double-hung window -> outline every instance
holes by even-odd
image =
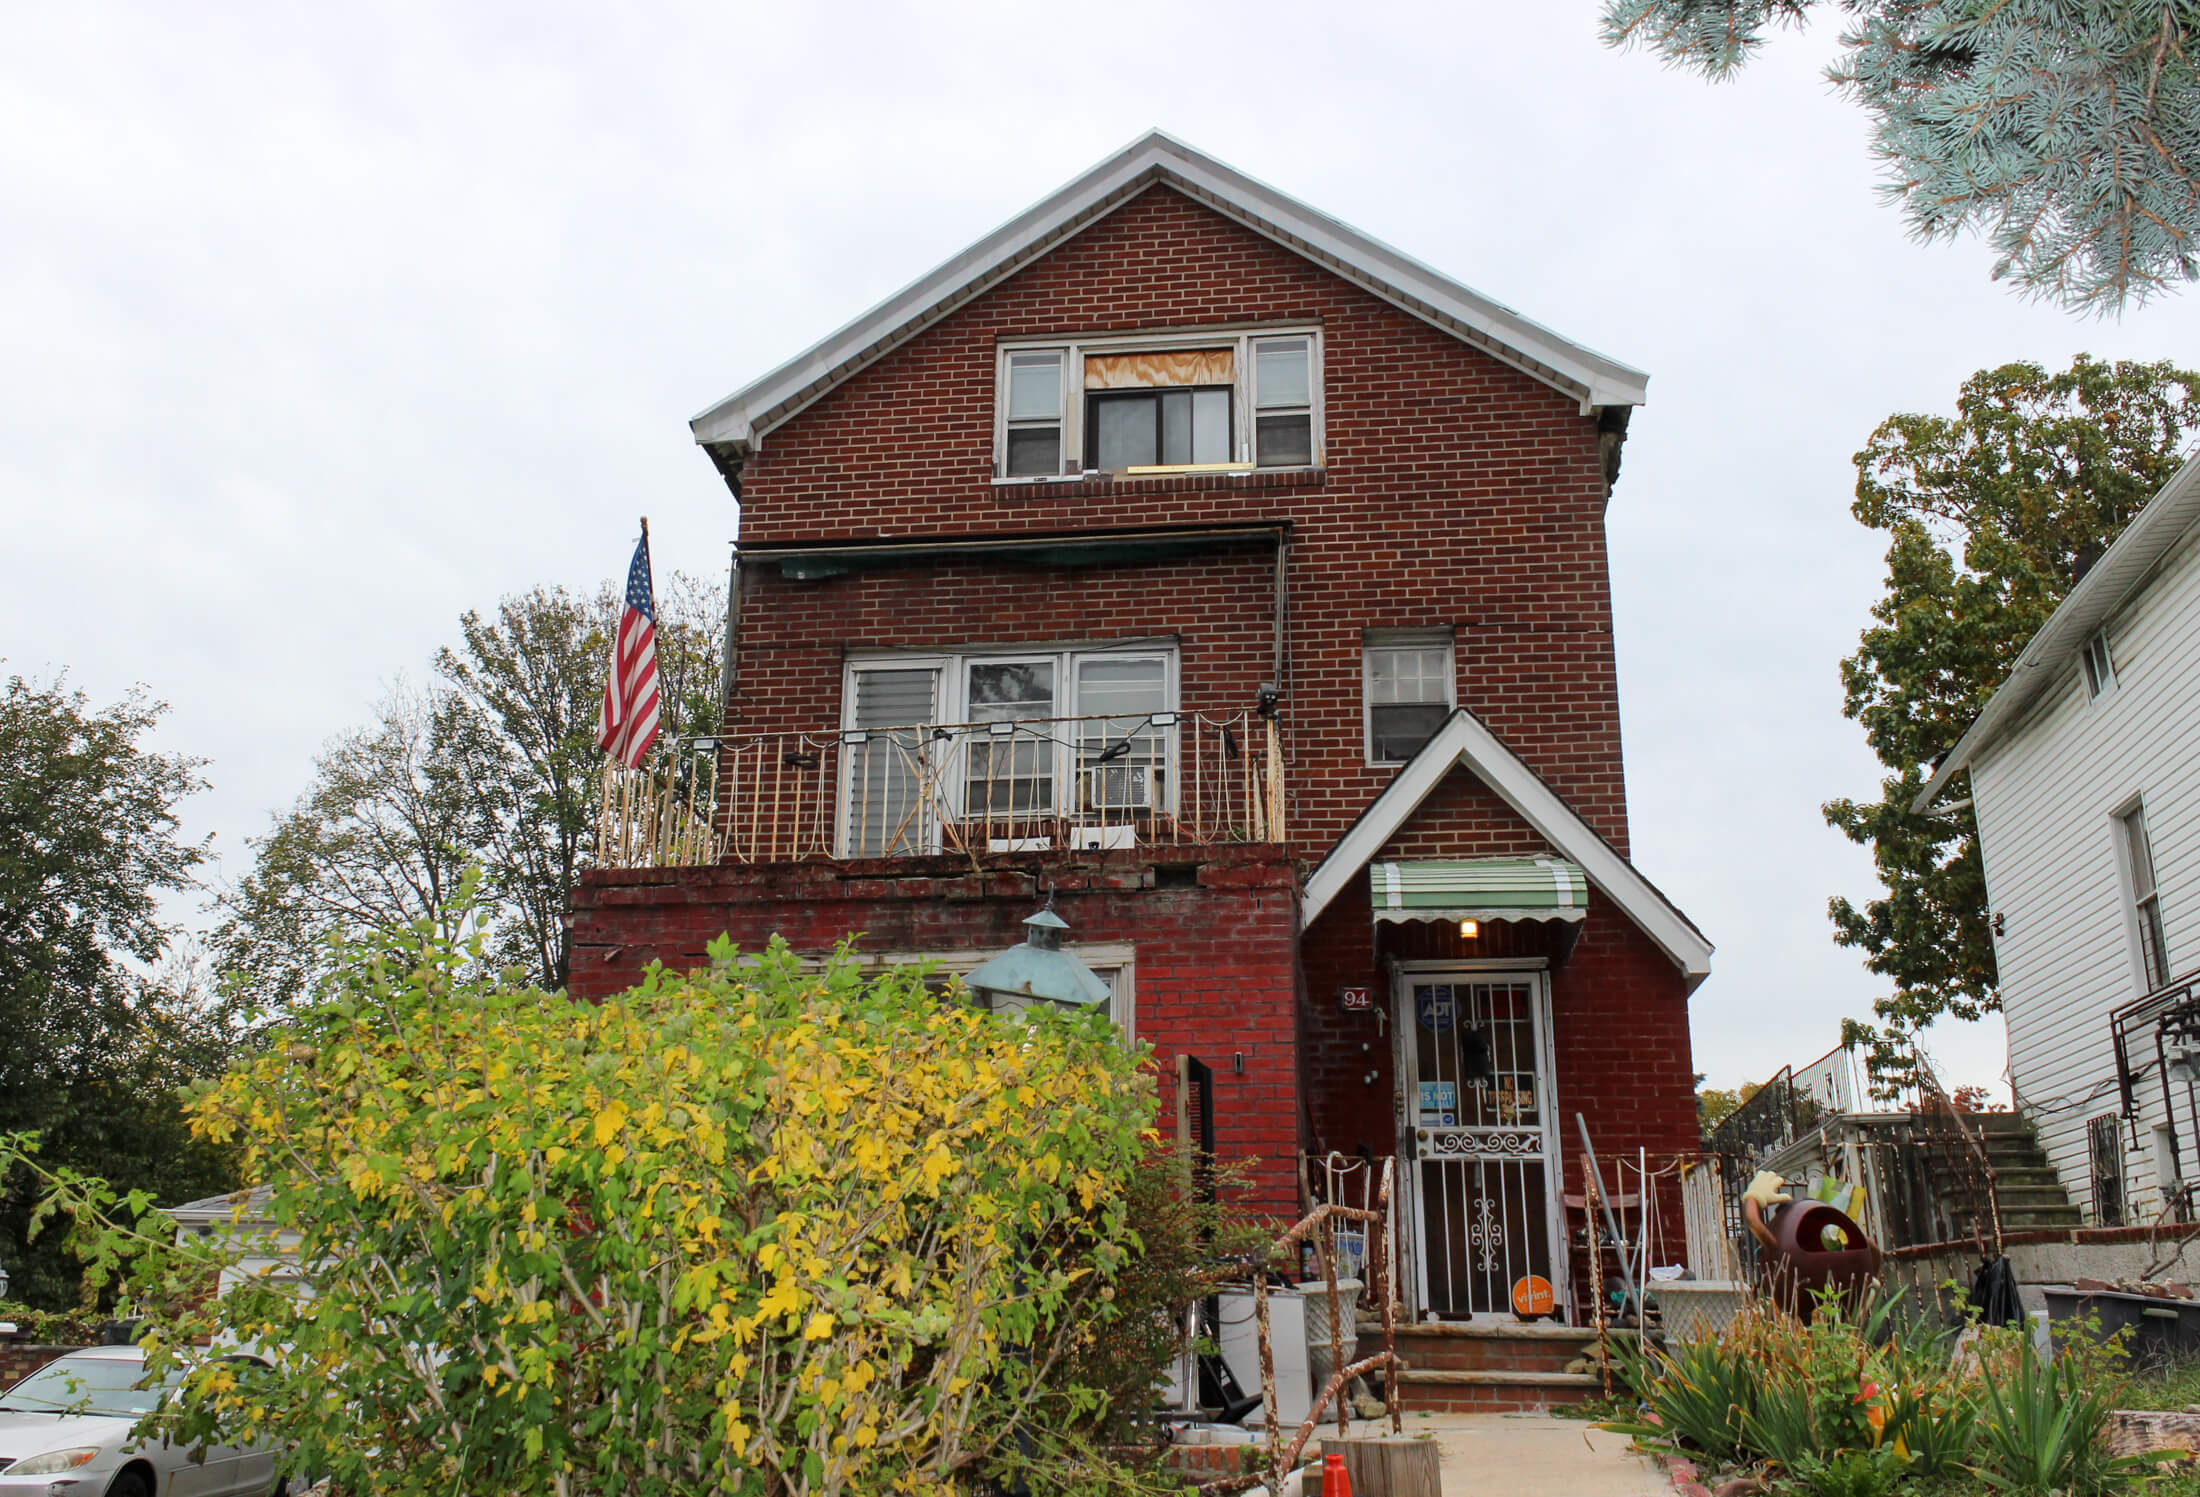
[[[1064,451],[1064,349],[1015,352],[1006,356],[1004,372],[1007,389],[1005,402],[1004,473],[1015,478],[1061,473]]]
[[[2145,991],[2152,992],[2169,983],[2170,973],[2154,861],[2143,805],[2135,805],[2120,816],[2128,878],[2139,943]]]
[[[1002,480],[1034,480],[1094,473],[1136,473],[1189,469],[1238,469],[1315,466],[1321,462],[1320,336],[1316,329],[1215,332],[1192,331],[1001,346],[995,472]]]
[[[847,664],[841,749],[843,856],[888,856],[939,851],[948,839],[997,851],[1136,846],[1140,826],[1175,813],[1176,658],[1171,645],[856,658]]]
[[[1401,764],[1418,752],[1438,730],[1455,706],[1452,640],[1449,631],[1368,631],[1363,646],[1363,694],[1367,757],[1370,765]]]

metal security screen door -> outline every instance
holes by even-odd
[[[1396,978],[1398,1061],[1404,1087],[1401,1152],[1407,1159],[1418,1310],[1425,1319],[1512,1314],[1514,1287],[1531,1274],[1563,1290],[1563,1248],[1551,1188],[1556,1138],[1551,1090],[1546,988],[1541,971],[1433,971],[1402,968]]]

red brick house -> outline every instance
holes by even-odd
[[[1697,1135],[1686,1000],[1708,971],[1710,944],[1630,863],[1604,520],[1641,375],[1158,133],[1144,138],[691,424],[741,505],[711,860],[704,866],[592,872],[575,896],[575,991],[614,992],[650,961],[694,964],[719,933],[821,953],[852,931],[876,960],[929,957],[962,971],[1020,939],[1019,924],[1051,891],[1073,948],[1110,983],[1115,1020],[1157,1052],[1166,1115],[1195,1110],[1179,1088],[1204,1066],[1217,1150],[1257,1161],[1258,1204],[1293,1215],[1302,1154],[1403,1155],[1413,1310],[1449,1320],[1502,1313],[1523,1274],[1547,1276],[1573,1315],[1583,1293],[1561,1189],[1579,1191],[1578,1111],[1607,1159],[1693,1151]],[[1678,1257],[1677,1191],[1664,1226]]]

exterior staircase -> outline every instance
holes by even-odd
[[[1497,1412],[1542,1411],[1555,1405],[1584,1403],[1602,1395],[1602,1380],[1593,1372],[1567,1371],[1594,1349],[1594,1329],[1491,1318],[1487,1320],[1399,1325],[1396,1331],[1398,1352],[1405,1365],[1399,1373],[1400,1402],[1406,1410],[1420,1412]],[[1358,1355],[1364,1358],[1382,1349],[1379,1322],[1361,1321]],[[1608,1334],[1614,1342],[1636,1337],[1634,1330],[1612,1330]],[[1380,1373],[1366,1380],[1379,1395]]]
[[[1985,1113],[1967,1118],[1979,1130],[1994,1171],[2004,1232],[2049,1228],[2074,1228],[2084,1225],[2080,1209],[2072,1202],[2039,1143],[2030,1120],[2018,1113]]]
[[[1860,1138],[1881,1147],[1881,1160],[1900,1161],[1906,1191],[1931,1194],[1938,1211],[1926,1212],[1912,1206],[1911,1217],[1933,1216],[1945,1225],[1929,1235],[1918,1226],[1901,1235],[1917,1241],[1951,1240],[1969,1235],[1968,1222],[1978,1213],[1968,1197],[1984,1197],[1977,1187],[1978,1174],[1971,1150],[1937,1127],[1928,1135],[1911,1114],[1849,1114],[1840,1120],[1842,1128],[1853,1128]],[[2084,1226],[2080,1209],[2072,1202],[2040,1146],[2030,1120],[2015,1112],[1963,1113],[1961,1123],[1977,1135],[1994,1172],[1995,1195],[2004,1233]]]

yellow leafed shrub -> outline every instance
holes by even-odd
[[[424,929],[350,953],[339,991],[192,1104],[198,1128],[243,1147],[253,1176],[274,1187],[269,1215],[294,1241],[300,1277],[246,1282],[212,1303],[196,1292],[238,1251],[218,1237],[169,1252],[107,1246],[161,1327],[163,1353],[195,1365],[174,1433],[252,1425],[298,1443],[297,1464],[352,1493],[881,1493],[949,1490],[1043,1397],[1060,1407],[1055,1368],[1135,1243],[1123,1189],[1150,1142],[1153,1096],[1138,1059],[1097,1016],[1006,1019],[939,999],[908,972],[863,975],[848,956],[808,972],[781,946],[742,966],[722,943],[695,975],[660,973],[601,1007],[473,977],[479,954],[448,933]],[[203,1336],[257,1346],[275,1370],[239,1378],[190,1349]]]

